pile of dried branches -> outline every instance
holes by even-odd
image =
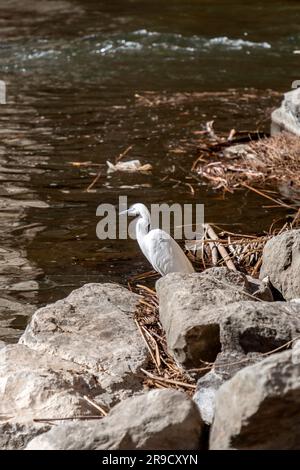
[[[252,141],[250,135],[247,143],[229,147],[229,142],[233,142],[234,130],[230,133],[228,138],[218,138],[211,128],[207,130],[206,137],[210,138],[210,145],[206,140],[204,146],[199,147],[197,159],[193,163],[192,170],[205,179],[215,188],[233,192],[237,187],[255,184],[259,186],[270,184],[282,185],[284,196],[300,200],[300,141],[299,137],[284,133],[268,138],[262,138]]]
[[[187,247],[189,251],[189,255],[193,260],[199,271],[215,266],[225,266],[232,270],[237,270],[253,277],[257,277],[262,261],[263,249],[268,240],[274,236],[300,226],[300,209],[291,221],[286,223],[278,228],[271,226],[269,232],[261,235],[240,234],[225,230],[215,225],[205,223],[203,236],[201,240],[187,242]]]
[[[190,374],[179,367],[174,360],[168,353],[166,340],[164,331],[159,320],[158,299],[155,291],[146,286],[139,284],[134,285],[130,284],[130,288],[141,296],[140,302],[137,309],[135,321],[142,337],[146,344],[150,354],[151,360],[147,370],[141,369],[144,376],[144,385],[148,388],[174,388],[193,394],[196,387],[196,377]],[[205,369],[209,370],[211,366],[206,366]]]
[[[265,244],[273,235],[265,235],[257,236],[242,234],[238,234],[225,230],[220,230],[217,236],[215,229],[220,227],[205,224],[204,229],[204,234],[202,240],[192,241],[187,244],[190,256],[201,271],[210,267],[217,266],[226,266],[232,270],[238,270],[247,274],[254,276],[258,273],[261,264],[263,248]]]
[[[168,353],[165,334],[159,319],[159,312],[158,299],[155,291],[148,286],[140,284],[142,280],[146,281],[156,275],[152,271],[136,278],[128,284],[130,289],[139,294],[141,298],[136,313],[135,320],[140,333],[148,348],[151,360],[146,370],[142,370],[145,386],[149,388],[174,388],[193,394],[196,387],[197,378],[215,367],[214,363],[199,361],[201,366],[199,369],[187,370],[182,369]],[[278,229],[271,228],[270,232],[261,236],[243,235],[223,230],[216,233],[217,227],[206,224],[202,240],[197,241],[196,251],[191,251],[187,254],[192,258],[197,267],[197,271],[201,271],[212,266],[220,266],[224,265],[233,270],[238,270],[253,276],[257,276],[261,265],[263,248],[268,240],[274,236],[300,226],[300,210],[297,215],[290,223],[286,223]],[[280,349],[289,348],[291,343],[284,344]],[[265,355],[273,354],[275,350],[265,353]]]

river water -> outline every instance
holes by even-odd
[[[109,281],[124,282],[131,276],[150,269],[134,241],[101,241],[96,238],[96,208],[101,202],[117,204],[119,195],[127,195],[129,202],[205,203],[206,221],[227,224],[242,232],[255,232],[267,229],[273,220],[286,214],[281,210],[265,207],[265,201],[252,193],[240,192],[224,197],[202,184],[193,183],[194,196],[187,186],[174,183],[183,171],[189,172],[196,155],[197,133],[207,121],[214,120],[217,131],[258,129],[268,131],[270,110],[280,102],[282,92],[289,89],[293,80],[299,79],[300,6],[298,1],[172,0],[120,0],[104,1],[94,0],[38,1],[0,0],[0,78],[7,83],[7,105],[0,105],[1,145],[1,202],[10,205],[1,211],[1,243],[4,250],[18,253],[13,266],[3,257],[1,272],[1,297],[12,302],[20,302],[24,311],[14,312],[13,304],[0,312],[0,338],[13,342],[25,326],[28,316],[35,307],[61,298],[84,283]],[[130,145],[129,158],[154,165],[152,174],[130,175],[123,173],[106,175],[106,160],[112,161]],[[86,191],[100,168],[102,174],[91,191]],[[86,166],[74,166],[72,162],[92,162]]]

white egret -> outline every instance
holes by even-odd
[[[166,232],[160,229],[151,229],[151,219],[150,214],[147,208],[144,204],[136,203],[127,210],[120,213],[120,215],[127,213],[130,216],[139,216],[136,225],[136,238],[141,250],[155,270],[163,276],[169,273],[174,272],[191,273],[195,272],[191,263],[175,240]]]

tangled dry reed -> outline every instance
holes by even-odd
[[[281,193],[287,198],[300,202],[300,141],[299,137],[284,133],[268,138],[258,138],[254,142],[250,133],[248,142],[233,147],[235,130],[230,132],[228,137],[218,137],[213,130],[208,128],[203,138],[203,143],[198,150],[198,155],[191,169],[210,183],[214,188],[232,192],[239,187],[253,185],[260,187],[268,185],[281,185]]]
[[[148,349],[151,360],[147,370],[142,369],[144,384],[147,388],[175,388],[186,392],[192,394],[196,387],[196,381],[194,377],[179,367],[174,360],[168,353],[165,334],[159,319],[158,299],[155,291],[144,285],[138,284],[130,284],[131,289],[140,295],[141,297],[136,313],[135,321],[142,337]]]

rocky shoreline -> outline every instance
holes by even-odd
[[[164,331],[168,352],[180,369],[194,380],[193,395],[186,393],[180,384],[162,385],[154,390],[144,381],[151,361],[151,354],[136,322],[136,313],[142,297],[117,284],[88,284],[74,291],[66,298],[36,311],[18,343],[13,345],[2,345],[0,352],[1,428],[0,449],[277,449],[296,449],[300,447],[299,421],[300,379],[300,304],[296,299],[300,298],[299,272],[300,268],[300,230],[291,230],[269,240],[264,248],[260,282],[238,272],[216,267],[190,275],[174,273],[161,278],[156,285],[159,303],[159,319]],[[272,300],[276,290],[283,296],[283,301]]]

